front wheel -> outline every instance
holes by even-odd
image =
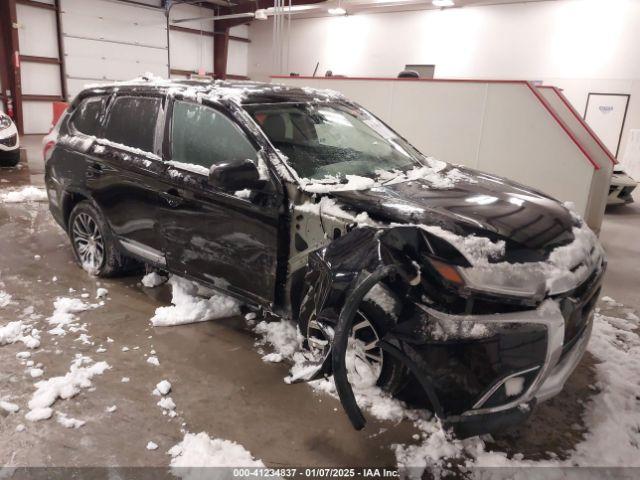
[[[365,388],[371,386],[377,386],[389,394],[395,394],[405,386],[409,379],[408,369],[396,358],[386,352],[378,345],[379,341],[394,323],[393,319],[377,304],[369,300],[362,300],[353,322],[345,358],[348,378],[351,384],[355,387]],[[318,358],[324,358],[333,339],[327,337],[327,329],[321,327],[313,314],[305,316],[305,306],[310,305],[305,297],[299,319],[299,329],[306,337],[309,350]],[[332,328],[336,325],[328,325]]]
[[[96,207],[88,201],[82,201],[75,206],[70,215],[68,225],[68,234],[71,241],[76,261],[86,272],[99,277],[109,277],[124,273],[131,261],[119,253],[115,241],[115,239],[102,215]]]

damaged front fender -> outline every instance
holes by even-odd
[[[404,285],[415,285],[421,275],[420,267],[409,253],[420,246],[410,244],[421,240],[419,233],[408,228],[379,230],[368,226],[356,229],[337,239],[327,246],[309,255],[307,275],[305,281],[307,290],[302,303],[299,320],[301,325],[308,325],[310,321],[322,324],[329,322],[335,325],[330,350],[316,373],[308,380],[333,374],[336,388],[343,406],[355,429],[362,429],[366,422],[358,405],[351,385],[347,376],[346,353],[352,325],[359,307],[366,294],[381,280],[389,277]],[[390,354],[400,359],[418,379],[429,397],[436,414],[441,413],[440,405],[428,379],[421,374],[421,370],[392,337],[381,339],[381,347]]]

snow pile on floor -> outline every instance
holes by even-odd
[[[45,190],[43,189],[32,186],[28,186],[18,190],[11,191],[7,193],[0,194],[0,202],[5,203],[14,203],[47,201],[47,195]]]
[[[201,432],[197,434],[186,433],[182,441],[171,448],[168,452],[172,457],[170,465],[174,474],[184,478],[206,478],[201,475],[208,475],[208,473],[196,469],[204,467],[265,467],[264,463],[260,460],[253,457],[251,453],[241,445],[235,442],[218,438],[210,438],[207,433]],[[230,470],[226,475],[222,472],[216,472],[216,478],[233,478]]]
[[[29,325],[25,325],[22,321],[13,321],[4,326],[0,327],[0,345],[12,344],[19,341],[23,343],[27,348],[34,349],[40,346],[40,342],[39,331]]]
[[[410,475],[420,479],[424,468],[442,468],[453,458],[463,459],[466,467],[508,467],[541,466],[563,467],[574,466],[640,467],[639,447],[640,443],[640,412],[638,394],[640,387],[640,328],[639,321],[596,314],[593,333],[588,349],[597,359],[596,370],[599,392],[589,400],[583,420],[587,431],[584,440],[575,446],[574,450],[566,460],[526,460],[522,454],[515,454],[510,458],[505,452],[488,451],[486,445],[478,436],[460,441],[443,431],[435,421],[419,421],[415,424],[421,431],[422,443],[415,445],[395,445],[395,453],[399,467],[411,468]]]
[[[66,428],[80,428],[87,422],[69,417],[65,414],[57,411],[56,418],[57,422]]]
[[[288,383],[292,383],[300,379],[305,378],[315,371],[316,360],[310,352],[302,350],[302,344],[303,338],[294,324],[286,319],[272,322],[262,321],[255,326],[254,332],[261,336],[257,343],[260,346],[269,345],[274,351],[262,357],[264,361],[289,360],[292,364],[289,376],[283,380]],[[359,345],[355,342],[350,341],[350,346],[347,351],[346,361],[350,371],[357,371],[360,375],[356,377],[349,376],[357,402],[363,408],[367,409],[376,419],[398,421],[409,415],[411,419],[419,418],[421,413],[406,410],[404,404],[385,393],[375,385],[368,364],[359,360],[361,356],[357,355]],[[308,384],[316,390],[327,393],[337,398],[338,394],[332,377],[328,379],[314,380]]]
[[[51,407],[58,398],[63,399],[68,399],[73,397],[79,393],[81,389],[85,389],[92,386],[91,378],[102,373],[111,367],[104,361],[93,363],[91,358],[76,354],[76,357],[71,364],[70,371],[63,376],[54,377],[40,381],[35,384],[36,390],[28,404],[30,410],[25,417],[29,420],[33,421],[50,418],[53,413]]]
[[[284,359],[293,359],[294,354],[301,350],[303,338],[298,331],[296,326],[291,322],[283,320],[275,322],[261,321],[254,328],[254,332],[262,337],[257,343],[258,346],[270,345],[274,350],[274,352],[263,356],[263,360],[271,362],[278,362]]]
[[[158,307],[151,321],[154,326],[169,326],[199,322],[232,316],[240,313],[238,301],[230,297],[219,294],[214,294],[208,299],[198,297],[198,284],[174,275],[170,277],[169,282],[172,287],[172,306]]]
[[[19,411],[19,407],[17,404],[3,400],[0,400],[0,409],[5,411],[9,413],[15,413]]]
[[[167,278],[161,275],[154,271],[147,274],[143,277],[141,281],[142,285],[148,288],[153,288],[162,284],[167,281]]]
[[[0,290],[0,308],[6,307],[7,306],[11,303],[12,299],[12,295],[6,292],[7,291]]]
[[[601,391],[596,395],[588,405],[584,420],[588,428],[585,440],[577,446],[572,462],[583,465],[628,466],[640,466],[640,328],[640,324],[636,321],[596,314],[593,336],[587,349],[601,362],[596,365],[597,384]]]
[[[66,333],[63,327],[73,325],[77,318],[76,314],[98,306],[86,303],[80,299],[76,298],[62,297],[58,297],[54,303],[54,312],[47,320],[49,324],[56,326],[49,331],[49,333],[55,335],[65,335]]]
[[[167,395],[171,390],[172,386],[170,382],[166,380],[162,380],[156,385],[156,389],[153,392],[154,395]]]

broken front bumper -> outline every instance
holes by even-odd
[[[443,420],[463,435],[489,432],[521,421],[528,416],[536,402],[546,400],[559,393],[584,354],[593,328],[593,311],[599,294],[604,267],[571,294],[550,299],[534,310],[500,314],[466,315],[450,315],[417,303],[412,330],[396,331],[384,339],[388,345],[405,355],[414,366],[414,374],[423,375],[423,380],[432,386],[442,412]],[[422,341],[415,337],[416,325],[439,324],[438,335],[423,328]]]

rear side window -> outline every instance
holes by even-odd
[[[255,162],[257,158],[256,151],[240,127],[220,112],[206,106],[180,101],[176,101],[173,108],[172,121],[172,161],[198,165],[208,168],[215,164],[231,160],[249,159]]]
[[[93,97],[86,99],[78,106],[71,119],[71,123],[75,130],[87,135],[97,135],[100,127],[100,123],[104,105],[104,97]]]
[[[125,145],[129,147],[136,148],[149,152],[153,152],[154,139],[157,119],[161,104],[161,98],[145,97],[128,97],[124,96],[116,98],[110,108],[104,135],[108,140]]]

